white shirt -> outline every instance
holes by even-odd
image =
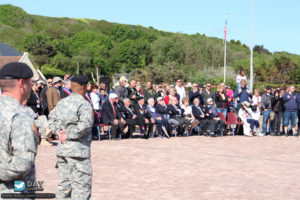
[[[247,79],[246,75],[242,76],[239,74],[236,79],[237,86],[238,85],[239,85],[242,79],[243,81],[243,79],[246,80],[247,83]]]
[[[186,106],[182,105],[181,108],[184,109],[184,114],[187,115],[192,114],[192,107],[190,106],[184,107]]]
[[[95,110],[100,110],[100,106],[99,101],[100,103],[100,99],[98,95],[99,94],[97,94],[93,92],[91,92],[90,95],[93,107]]]
[[[179,104],[182,105],[182,100],[185,96],[186,98],[186,92],[184,87],[183,86],[179,87],[180,86],[176,85],[175,88],[177,91],[177,92],[180,96]]]

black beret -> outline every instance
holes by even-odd
[[[271,90],[273,88],[270,86],[266,86],[266,90]]]
[[[71,82],[75,82],[81,85],[86,85],[88,83],[89,79],[87,76],[83,75],[76,75],[71,78]]]
[[[29,79],[33,77],[33,72],[29,66],[27,64],[19,62],[12,62],[3,66],[0,70],[0,79]]]
[[[142,99],[144,99],[144,97],[143,96],[140,96],[136,97],[137,102],[138,101]]]

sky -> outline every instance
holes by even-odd
[[[104,20],[124,24],[141,25],[145,27],[151,26],[159,30],[192,34],[198,33],[213,37],[223,38],[224,34],[225,14],[227,14],[227,42],[232,39],[240,41],[248,46],[251,45],[251,0],[153,0],[149,1],[141,0],[58,0],[45,1],[39,0],[0,0],[0,4],[10,4],[23,8],[27,13],[32,14],[53,17],[87,18],[91,19]],[[280,51],[284,51],[300,55],[300,0],[253,0],[254,4],[253,19],[253,39],[254,45],[262,45],[271,52]]]

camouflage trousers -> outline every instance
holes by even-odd
[[[38,129],[39,127],[39,130],[41,134],[41,138],[46,139],[46,135],[45,137],[46,132],[46,128],[48,128],[48,121],[45,115],[43,115],[39,116],[35,121],[35,124]]]
[[[83,200],[91,198],[92,178],[92,171],[91,160],[88,158],[79,158],[63,157],[57,156],[58,176],[59,182],[58,180],[58,185],[56,191],[56,199],[70,199]]]

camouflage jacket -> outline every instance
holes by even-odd
[[[13,192],[14,188],[13,181],[16,180],[21,180],[25,181],[30,180],[35,180],[35,168],[34,164],[37,151],[38,138],[35,133],[34,121],[24,108],[20,105],[18,101],[12,97],[3,95],[0,95],[0,136],[1,134],[0,141],[0,193]]]
[[[63,145],[60,141],[57,148],[56,156],[72,157],[85,158],[90,158],[90,146],[92,138],[91,131],[94,122],[92,106],[90,104],[84,97],[78,94],[73,94],[59,101],[55,108],[49,115],[49,127],[54,134],[58,135],[60,130],[66,130],[67,134],[67,140]]]

